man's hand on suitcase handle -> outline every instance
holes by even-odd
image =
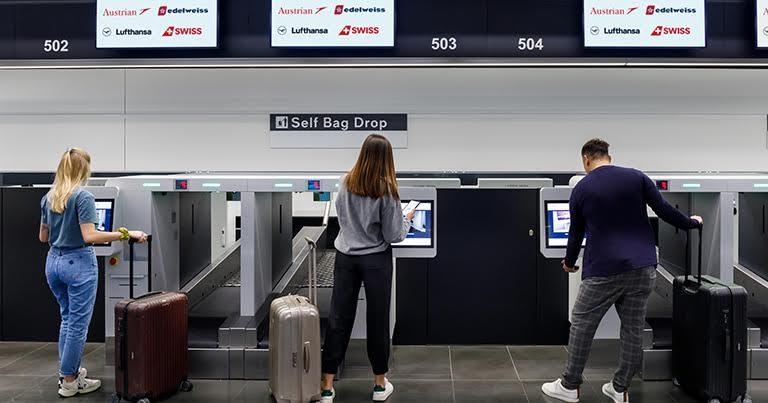
[[[564,259],[561,262],[563,270],[568,273],[575,273],[579,271],[581,267],[574,265],[574,267],[569,267]]]
[[[129,231],[130,236],[135,242],[139,243],[143,243],[147,241],[147,234],[141,231]]]
[[[703,218],[700,216],[694,215],[690,217],[693,220],[698,222],[699,226],[702,226],[703,224]]]

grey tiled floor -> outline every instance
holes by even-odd
[[[481,403],[505,402],[512,403],[541,402],[554,403],[540,394],[541,381],[555,379],[562,369],[567,352],[564,347],[444,346],[423,347],[395,347],[390,378],[397,388],[390,403]],[[0,402],[56,402],[56,366],[56,345],[35,343],[0,343]],[[218,381],[196,380],[194,392],[175,396],[168,402],[248,402],[261,403],[272,402],[265,381]],[[349,351],[349,365],[342,379],[337,382],[338,403],[369,401],[372,384],[363,346],[355,345]],[[606,402],[600,393],[601,384],[609,379],[614,365],[617,346],[613,343],[597,343],[586,374],[587,382],[582,391],[582,402]],[[88,345],[84,362],[91,374],[104,380],[104,388],[99,393],[73,399],[73,402],[108,402],[114,389],[113,368],[104,364],[104,345]],[[632,386],[632,402],[696,402],[666,382],[643,382],[637,379]],[[749,383],[754,402],[768,402],[768,381],[754,381]]]

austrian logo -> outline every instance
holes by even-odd
[[[362,35],[377,35],[381,32],[379,27],[359,27],[348,25],[343,27],[338,36]]]
[[[179,27],[169,26],[164,32],[162,36],[165,37],[182,36],[199,35],[203,35],[203,29],[199,27]]]
[[[657,36],[682,35],[691,35],[692,31],[690,27],[670,27],[658,26],[654,28],[650,36]]]
[[[323,7],[311,8],[306,8],[302,7],[298,8],[287,8],[281,7],[278,11],[278,15],[313,15],[318,14],[327,9],[327,5]]]
[[[104,17],[127,17],[144,15],[148,11],[152,8],[143,8],[141,9],[105,9],[102,15]]]
[[[590,11],[590,15],[627,15],[631,14],[640,7],[620,8],[599,8],[593,7]]]

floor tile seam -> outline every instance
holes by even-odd
[[[530,398],[529,398],[526,390],[522,383],[522,379],[521,378],[514,359],[512,356],[511,350],[509,346],[507,346],[507,352],[515,370],[516,375],[518,379],[517,380],[520,384],[524,396],[526,400],[526,401],[530,403]]]
[[[11,398],[11,401],[15,401],[30,390],[31,389],[38,389],[47,381],[52,378],[56,378],[55,374],[54,376],[41,376],[43,379],[36,383],[35,384],[35,385],[30,388],[26,388],[15,395]]]
[[[455,379],[453,369],[452,347],[448,345],[449,370],[450,368],[451,390],[451,395],[453,403],[456,403],[455,381]]]
[[[35,353],[41,350],[47,346],[51,344],[52,343],[45,343],[33,350],[28,352],[29,353],[24,354],[15,360],[12,361],[5,365],[1,366],[0,365],[0,370],[6,368]]]

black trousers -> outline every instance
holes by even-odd
[[[332,297],[329,328],[327,330],[323,352],[322,373],[335,374],[343,361],[347,350],[354,324],[361,285],[364,282],[367,307],[367,352],[375,375],[387,374],[390,350],[390,309],[393,269],[392,252],[389,250],[384,252],[365,256],[351,256],[337,253],[334,272],[335,280]]]

